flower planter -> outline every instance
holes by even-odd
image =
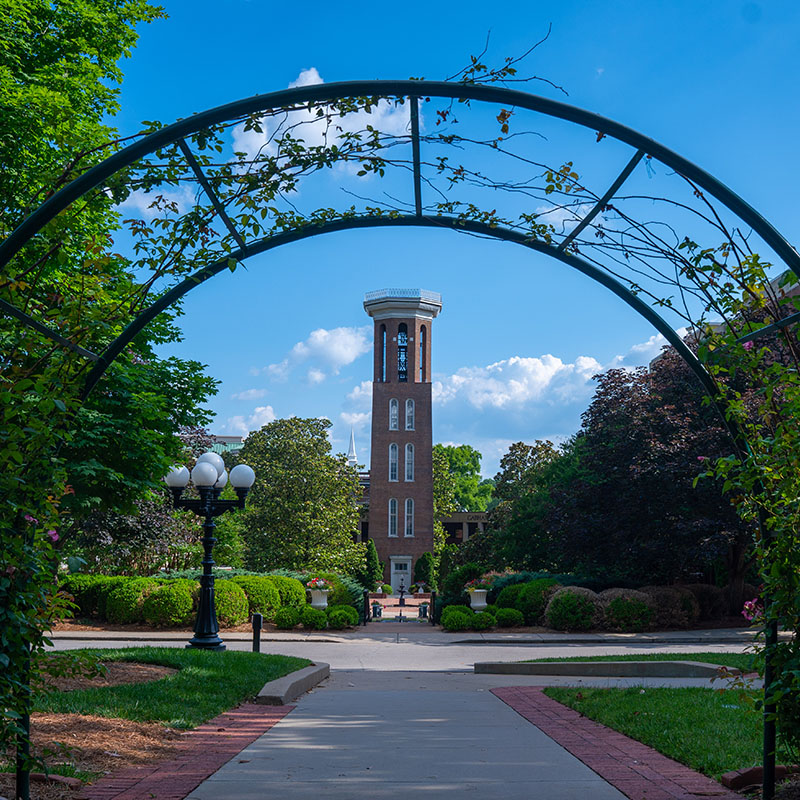
[[[488,590],[484,589],[474,589],[469,592],[470,607],[477,613],[485,610],[488,604],[486,599]]]
[[[328,604],[327,598],[329,589],[309,589],[311,597],[310,605],[314,608],[321,609],[325,609]]]

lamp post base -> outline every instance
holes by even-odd
[[[196,649],[216,651],[226,651],[226,646],[222,640],[218,637],[211,637],[199,639],[196,636],[185,645],[185,649]]]

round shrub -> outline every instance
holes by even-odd
[[[291,629],[300,623],[300,609],[295,606],[286,606],[276,611],[274,622],[277,628],[285,630]]]
[[[651,597],[656,606],[656,616],[654,622],[655,627],[662,629],[688,628],[690,621],[690,609],[685,601],[685,595],[672,586],[645,586],[639,590]]]
[[[247,621],[248,617],[248,599],[242,588],[231,580],[219,580],[215,580],[215,601],[217,616],[220,625],[229,626],[235,626]]]
[[[355,626],[359,624],[359,614],[356,609],[349,605],[329,605],[326,610],[329,621],[334,614],[339,615],[343,614],[348,622],[348,625]]]
[[[142,608],[145,597],[158,586],[158,582],[150,578],[123,578],[122,581],[111,587],[106,600],[106,615],[109,621],[116,624],[129,624],[143,621]]]
[[[700,606],[693,592],[684,586],[678,585],[673,587],[679,594],[681,598],[681,606],[686,614],[689,624],[693,624],[699,619],[700,613]]]
[[[442,628],[450,632],[465,631],[471,627],[472,619],[475,615],[471,613],[466,613],[458,607],[452,606],[446,608],[442,615],[440,622]],[[454,609],[451,613],[447,613],[450,609]]]
[[[280,606],[303,607],[306,603],[306,590],[302,583],[297,579],[281,575],[267,575],[278,591],[280,599]]]
[[[241,587],[247,597],[249,609],[249,614],[260,613],[265,619],[272,621],[276,612],[281,606],[281,600],[279,592],[272,578],[263,576],[236,576],[230,580]]]
[[[186,579],[172,581],[157,587],[145,597],[142,607],[142,616],[147,623],[159,627],[169,627],[187,624],[191,620],[193,607],[193,596],[197,586],[195,582]]]
[[[76,613],[80,616],[95,616],[98,612],[97,608],[98,598],[101,588],[107,585],[116,586],[124,579],[101,575],[71,574],[64,577],[61,581],[60,588],[70,594],[78,608]]]
[[[699,619],[706,620],[721,619],[726,615],[727,609],[727,601],[723,590],[719,587],[709,584],[690,584],[684,587],[693,593],[699,605]]]
[[[556,579],[548,578],[542,578],[523,584],[521,589],[517,595],[515,607],[522,612],[527,625],[537,625],[543,616],[548,599],[557,585]]]
[[[491,628],[495,625],[495,620],[493,616],[484,611],[474,614],[470,620],[470,627],[476,631],[482,631]]]
[[[588,589],[580,587],[562,587],[554,593],[547,604],[545,615],[548,627],[558,630],[567,631],[585,631],[596,627],[600,617],[600,602],[596,593]]]
[[[393,589],[391,585],[389,584],[382,584],[380,588],[381,593],[389,594],[389,595],[393,594]]]
[[[489,613],[490,614],[494,617],[496,617],[497,611],[499,610],[497,606],[492,604],[488,604],[486,608],[484,610],[485,613]]]
[[[464,594],[464,586],[470,581],[481,576],[485,570],[473,561],[468,563],[454,569],[448,574],[442,583],[442,593],[445,599],[451,598],[456,599]]]
[[[336,610],[329,614],[327,616],[328,627],[334,630],[342,630],[346,628],[351,627],[355,624],[351,620],[348,614],[341,609],[346,608],[352,608],[347,606],[338,606]]]
[[[605,626],[610,630],[626,632],[639,632],[650,629],[655,618],[655,604],[648,594],[629,589],[613,588],[600,592],[599,597],[603,607],[603,619]]]
[[[517,597],[522,590],[525,584],[519,583],[506,586],[499,593],[496,602],[497,608],[516,608]]]
[[[327,618],[326,614],[323,610],[315,608],[309,605],[305,605],[300,611],[300,620],[305,628],[313,630],[324,630],[327,626]]]
[[[499,627],[514,627],[524,625],[525,620],[523,614],[515,608],[497,608],[496,622]]]

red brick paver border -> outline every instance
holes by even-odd
[[[491,690],[493,694],[632,800],[695,800],[699,797],[712,797],[727,800],[743,800],[742,796],[727,789],[715,781],[661,754],[649,747],[588,718],[548,697],[542,691],[543,687],[504,687]]]
[[[295,706],[268,706],[248,703],[231,710],[185,734],[178,746],[178,750],[171,758],[146,766],[122,770],[83,788],[79,797],[88,800],[182,800],[200,784],[288,714]]]

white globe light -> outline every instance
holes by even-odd
[[[228,482],[228,475],[227,471],[223,470],[223,472],[219,476],[217,480],[214,485],[214,489],[223,489]]]
[[[177,465],[172,467],[163,479],[169,488],[186,488],[190,478],[189,470],[184,466]]]
[[[255,474],[251,467],[244,464],[239,464],[232,469],[229,476],[231,485],[235,488],[242,488],[249,489],[253,484],[255,480]]]
[[[194,484],[199,487],[212,487],[219,477],[216,469],[214,465],[206,461],[200,461],[195,466],[191,473],[191,477]]]
[[[204,453],[197,459],[197,463],[205,462],[210,463],[215,467],[218,476],[222,474],[225,470],[225,466],[223,458],[217,453],[209,451],[209,452]]]

